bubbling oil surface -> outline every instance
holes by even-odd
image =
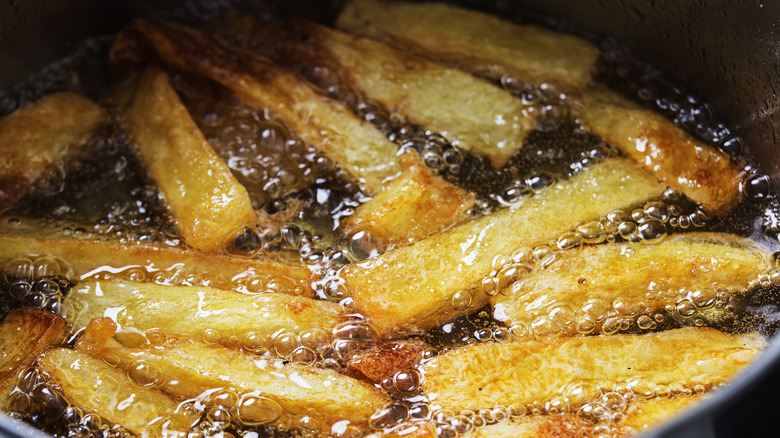
[[[255,356],[346,372],[350,355],[368,348],[377,341],[372,326],[356,311],[338,273],[344,265],[386,251],[380,239],[360,241],[361,248],[354,248],[337,233],[339,222],[369,198],[323,155],[297,137],[270,113],[248,108],[219,86],[179,74],[173,81],[198,126],[248,191],[254,206],[267,220],[224,248],[233,256],[302,261],[319,274],[313,285],[318,299],[339,302],[352,318],[334,330],[335,339],[324,346],[311,341],[325,337],[315,333],[278,333],[269,345],[250,335],[234,345]],[[748,148],[733,131],[717,120],[711,106],[667,81],[658,70],[639,61],[612,39],[599,40],[601,51],[597,79],[674,121],[678,126],[729,155],[747,170],[743,202],[727,216],[719,219],[672,190],[632,211],[613,211],[541,245],[495,256],[492,272],[481,280],[481,293],[493,295],[527,275],[554,265],[561,256],[589,245],[620,241],[657,243],[671,234],[692,230],[723,231],[750,237],[775,249],[780,228],[780,207],[768,190],[767,177],[750,159]],[[471,214],[478,217],[511,206],[603,159],[620,154],[569,120],[566,95],[546,87],[531,89],[506,76],[492,78],[488,70],[486,77],[538,109],[543,119],[516,156],[504,168],[494,169],[487,160],[458,149],[438,134],[404,122],[356,92],[323,82],[321,91],[346,102],[356,114],[375,125],[402,149],[415,149],[427,166],[449,181],[475,193],[478,201]],[[156,188],[133,153],[131,140],[116,123],[87,142],[85,158],[54,172],[33,196],[28,196],[0,219],[15,224],[56,224],[65,233],[87,238],[186,247]],[[478,342],[506,342],[554,338],[566,327],[575,327],[579,334],[641,333],[684,326],[712,326],[730,332],[756,331],[771,337],[778,329],[780,270],[775,270],[753,281],[749,296],[735,290],[688,291],[675,303],[651,313],[639,303],[590,301],[579,309],[557,308],[528,325],[509,325],[488,307],[417,335],[438,353]],[[591,436],[612,435],[629,405],[639,399],[692,396],[710,389],[678,385],[599,388],[573,383],[560,398],[528,405],[497,406],[476,411],[446,412],[433,409],[420,389],[421,374],[415,370],[403,370],[375,384],[390,394],[394,402],[372,416],[370,427],[377,431],[432,420],[440,437],[459,436],[479,427],[529,415],[573,413],[586,422]],[[282,407],[272,399],[227,388],[214,388],[180,404],[179,411],[196,413],[188,437],[313,436],[317,420],[316,414],[299,416],[283,430],[268,426],[281,416]],[[34,366],[24,370],[10,402],[10,414],[61,437],[127,437],[127,431],[71,404]],[[75,54],[0,95],[0,113],[7,113],[50,92],[73,89],[105,102],[110,78],[106,64],[110,39],[92,39]],[[2,260],[0,310],[4,314],[18,306],[61,312],[62,300],[75,282],[67,277],[67,262],[41,256]],[[98,278],[117,278],[177,285],[209,285],[193,272],[111,268],[98,273]],[[140,362],[128,370],[130,379],[143,387],[160,386],[159,372]],[[171,16],[192,24],[219,15],[220,9],[195,8],[174,11]],[[513,18],[576,31],[576,25],[523,14]],[[286,14],[283,7],[270,1],[255,14],[267,18]],[[473,308],[472,296],[464,292],[454,295],[451,306],[459,310]],[[248,294],[266,290],[266,285],[250,281],[233,287]],[[207,330],[201,339],[208,344],[219,340],[220,334]],[[357,431],[343,430],[335,436],[350,436]],[[166,342],[164,335],[146,341]]]

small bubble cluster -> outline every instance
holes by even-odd
[[[8,300],[14,303],[13,307],[23,307],[46,310],[55,313],[61,313],[63,297],[71,287],[71,283],[67,279],[70,274],[70,269],[66,262],[49,256],[39,256],[30,258],[26,257],[15,258],[7,261],[3,264],[3,272],[0,276],[3,290]]]

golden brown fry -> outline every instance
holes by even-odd
[[[235,237],[256,222],[256,215],[247,191],[235,178],[226,164],[214,151],[194,122],[171,85],[166,73],[156,66],[151,66],[141,73],[133,100],[123,112],[123,122],[133,137],[135,145],[150,175],[156,182],[179,226],[183,238],[192,247],[206,251],[219,252]]]
[[[132,349],[121,347],[108,347],[98,344],[81,343],[76,347],[96,356],[114,360],[119,368],[126,368],[138,360],[157,370],[157,384],[160,389],[176,398],[185,399],[198,397],[208,390],[227,388],[238,393],[239,399],[237,408],[239,420],[246,424],[279,426],[287,430],[300,427],[296,420],[303,416],[313,417],[308,426],[328,434],[333,424],[346,420],[350,426],[366,431],[371,415],[390,401],[388,395],[373,386],[340,374],[332,370],[279,362],[245,354],[234,350],[197,343],[172,341],[160,346]]]
[[[342,275],[359,311],[368,318],[381,336],[395,337],[411,331],[433,327],[448,321],[456,316],[473,312],[488,303],[488,297],[481,290],[481,280],[492,272],[494,258],[499,255],[508,255],[518,249],[545,243],[584,222],[596,219],[613,209],[628,208],[662,194],[664,187],[648,174],[626,160],[612,159],[601,163],[526,200],[515,208],[505,210],[456,227],[411,245],[344,268]]]
[[[575,415],[561,415],[527,416],[482,427],[475,428],[470,432],[463,435],[464,438],[580,438],[586,435],[586,423]]]
[[[433,405],[452,411],[473,410],[503,406],[507,407],[515,403],[527,404],[537,401],[543,403],[557,397],[565,397],[567,386],[584,383],[596,387],[628,386],[639,392],[660,385],[678,384],[691,388],[697,384],[709,389],[734,376],[762,350],[766,342],[759,334],[731,335],[708,328],[683,328],[664,332],[639,335],[622,335],[567,338],[543,342],[533,341],[518,343],[493,343],[468,346],[437,356],[423,366],[423,388]]]
[[[603,86],[593,86],[583,92],[582,104],[577,113],[580,121],[586,130],[601,137],[644,167],[667,185],[701,204],[709,211],[721,215],[732,209],[740,200],[739,184],[744,172],[721,152],[696,140],[659,114],[643,108]]]
[[[70,404],[77,406],[86,413],[95,413],[114,424],[118,424],[138,436],[152,438],[162,436],[163,427],[167,428],[170,435],[165,436],[186,437],[191,425],[197,420],[197,416],[184,412],[176,412],[177,403],[158,391],[138,385],[130,379],[125,371],[111,367],[103,360],[70,349],[58,348],[45,351],[36,360],[37,367],[45,375],[46,381],[60,392]]]
[[[27,192],[41,178],[54,169],[56,165],[88,138],[95,129],[108,122],[108,115],[102,108],[85,98],[73,93],[58,93],[43,98],[7,116],[0,121],[0,213],[8,209]]]
[[[420,364],[423,360],[432,356],[435,350],[423,340],[416,338],[379,343],[365,350],[358,350],[348,358],[346,373],[357,378],[366,379],[379,384],[385,379],[390,379],[400,372],[411,374]],[[413,383],[414,376],[409,381]]]
[[[366,438],[436,438],[439,436],[436,431],[436,427],[434,423],[430,421],[413,421],[402,424],[403,425],[388,432],[377,432],[366,436]]]
[[[313,296],[313,291],[309,286],[310,273],[306,267],[295,263],[283,263],[271,260],[252,260],[167,247],[121,243],[108,241],[94,241],[80,240],[63,236],[50,229],[39,229],[37,233],[40,237],[25,235],[29,230],[23,230],[18,234],[0,233],[0,257],[8,259],[14,258],[47,255],[58,259],[63,267],[62,273],[74,280],[87,278],[97,273],[133,270],[173,272],[180,271],[182,275],[195,274],[199,283],[206,283],[215,287],[252,292],[276,292],[307,296]],[[11,232],[15,231],[12,225],[0,229]]]
[[[29,309],[15,309],[10,312],[0,324],[0,410],[6,411],[9,393],[16,383],[17,377],[22,370],[32,363],[34,356],[46,347],[63,343],[67,334],[65,322],[60,316],[52,313]]]
[[[513,80],[534,86],[546,84],[566,90],[580,89],[588,83],[598,55],[598,49],[590,43],[580,38],[530,25],[519,25],[482,13],[440,3],[416,3],[397,1],[351,0],[338,19],[337,26],[356,33],[383,40],[437,60],[458,65],[469,71],[496,76],[508,75]]]
[[[136,19],[118,35],[111,55],[114,65],[120,67],[125,62],[144,62],[144,46],[149,45],[162,61],[174,68],[210,78],[235,92],[253,106],[267,109],[305,141],[318,148],[346,172],[351,175],[371,194],[380,192],[384,183],[398,175],[401,171],[396,158],[397,147],[369,123],[360,119],[342,103],[320,95],[295,73],[278,66],[257,55],[231,47],[205,33],[175,24]]]
[[[563,254],[549,269],[537,271],[519,280],[503,292],[490,298],[494,308],[494,316],[510,325],[522,324],[526,328],[535,327],[535,334],[542,337],[552,335],[574,335],[584,328],[593,334],[603,331],[611,332],[610,325],[616,329],[624,317],[632,321],[642,316],[651,324],[650,315],[667,305],[688,304],[681,312],[682,317],[692,317],[697,308],[709,309],[715,304],[718,292],[732,288],[745,291],[749,284],[771,268],[768,252],[750,240],[722,233],[691,233],[671,236],[656,245],[617,243],[588,247],[580,252]]]
[[[440,65],[412,54],[394,49],[383,43],[351,35],[310,22],[276,23],[259,22],[241,17],[230,20],[225,33],[244,47],[269,57],[276,62],[295,69],[325,88],[334,85],[357,90],[402,119],[439,133],[458,147],[489,158],[496,167],[503,166],[522,145],[526,136],[536,125],[537,113],[529,106],[505,91],[484,80],[458,70]],[[325,67],[329,76],[323,80],[335,83],[323,83],[322,71]]]
[[[694,403],[701,401],[702,396],[696,395],[694,396],[681,396],[672,399],[662,398],[654,398],[634,404],[628,407],[625,413],[625,416],[619,424],[620,430],[620,436],[633,436],[646,431],[674,417],[679,415]]]
[[[354,214],[349,217],[340,225],[346,238],[356,238],[357,233],[365,233],[373,239],[379,239],[386,245],[394,247],[405,246],[422,239],[462,221],[467,218],[466,213],[475,201],[474,195],[467,191],[451,184],[439,177],[432,175],[431,170],[424,165],[414,153],[408,152],[401,159],[402,165],[407,168],[402,175],[389,183],[383,191],[356,209]]]
[[[252,350],[282,348],[276,344],[284,336],[301,336],[305,334],[315,342],[322,343],[330,341],[333,328],[345,320],[340,306],[335,303],[269,292],[262,294],[245,294],[212,288],[191,286],[166,286],[150,283],[139,283],[127,281],[91,281],[84,282],[73,288],[63,302],[67,320],[76,330],[85,327],[93,318],[109,316],[130,333],[152,329],[166,334],[183,336],[196,340],[204,340]]]

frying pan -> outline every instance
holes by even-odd
[[[674,82],[684,84],[689,92],[708,101],[720,120],[733,127],[759,165],[757,175],[767,175],[771,192],[780,194],[780,112],[780,2],[756,0],[713,3],[693,0],[492,0],[493,7],[508,12],[523,10],[541,12],[573,22],[598,35],[611,35],[642,59],[658,67]],[[4,89],[53,61],[77,49],[85,37],[114,33],[133,16],[150,16],[161,10],[185,10],[203,13],[225,7],[230,0],[175,1],[129,0],[118,2],[95,0],[74,0],[57,2],[46,0],[0,0],[0,89]],[[780,405],[780,336],[775,336],[764,353],[728,386],[700,405],[645,435],[649,437],[706,438],[777,436],[778,421],[772,415]],[[261,8],[271,5],[285,15],[314,19],[331,19],[341,2],[249,0],[248,5]],[[0,416],[0,437],[46,436],[30,428],[18,425],[5,416]],[[484,3],[477,0],[460,0],[467,7],[484,8]],[[0,101],[0,106],[13,107],[16,102]]]

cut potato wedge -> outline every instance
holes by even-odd
[[[70,349],[58,348],[45,351],[36,360],[36,366],[45,376],[47,382],[58,390],[69,403],[81,409],[86,413],[94,413],[114,424],[118,424],[139,437],[152,438],[163,436],[176,437],[186,437],[191,425],[198,421],[198,416],[182,412],[177,412],[177,403],[159,391],[138,385],[122,370],[110,366],[103,360]]]
[[[134,143],[151,178],[155,181],[179,227],[183,239],[192,247],[206,251],[219,252],[246,229],[256,224],[256,215],[247,191],[233,175],[227,165],[216,153],[200,131],[175,92],[165,72],[157,66],[151,66],[141,73],[136,90],[123,114],[123,122],[134,139]]]
[[[407,247],[396,250],[364,262],[345,267],[342,276],[358,310],[367,317],[382,337],[393,337],[442,324],[457,316],[473,312],[488,303],[488,297],[481,289],[481,280],[492,272],[494,258],[500,255],[508,256],[515,250],[545,243],[582,223],[596,219],[614,209],[629,208],[662,194],[664,187],[643,170],[626,160],[612,159],[596,165],[529,198],[515,208],[508,209],[453,228]]]
[[[39,229],[35,237],[27,234],[27,230],[17,230],[13,228],[3,228],[14,234],[0,233],[0,257],[6,259],[45,255],[59,259],[63,274],[74,280],[85,279],[104,272],[117,273],[133,270],[145,272],[179,272],[182,277],[195,273],[198,283],[207,283],[215,287],[250,292],[275,292],[306,296],[313,296],[313,291],[309,285],[310,271],[302,265],[295,263],[285,263],[269,260],[253,260],[206,253],[200,251],[103,241],[81,240],[59,234],[53,230]]]
[[[282,350],[283,337],[306,337],[319,344],[328,342],[335,327],[345,320],[339,305],[331,302],[276,293],[246,294],[212,288],[191,286],[166,286],[150,283],[140,283],[128,281],[83,281],[72,290],[63,302],[63,308],[69,323],[76,329],[84,328],[94,317],[111,317],[123,329],[131,333],[153,329],[166,334],[184,336],[191,339],[219,343],[228,346],[257,350],[262,348]]]
[[[599,136],[637,162],[670,187],[698,202],[712,213],[722,215],[731,210],[740,200],[739,185],[744,172],[721,152],[694,139],[662,116],[641,107],[603,86],[593,86],[583,92],[582,104],[577,113],[579,120],[588,131]]]
[[[35,183],[50,172],[72,152],[85,142],[96,129],[110,120],[106,111],[91,101],[74,93],[58,93],[43,98],[7,116],[0,121],[0,213],[8,209],[33,187]]]
[[[489,158],[495,167],[501,167],[518,151],[529,131],[534,129],[538,115],[533,108],[493,84],[457,69],[446,67],[415,55],[394,49],[384,43],[351,35],[310,22],[275,23],[259,22],[243,17],[235,17],[224,27],[227,36],[242,46],[270,58],[276,62],[294,69],[324,88],[335,86],[357,90],[371,101],[378,103],[399,118],[440,134],[460,148]],[[327,77],[322,73],[327,68]]]
[[[663,398],[655,398],[634,404],[628,407],[625,413],[625,417],[619,424],[623,436],[632,436],[647,431],[663,422],[681,414],[689,407],[703,398],[700,394],[691,396],[679,396],[673,399]]]
[[[698,385],[705,389],[719,385],[735,375],[763,349],[766,342],[759,334],[731,335],[708,328],[683,328],[663,332],[640,335],[622,335],[567,338],[544,342],[532,341],[520,343],[491,343],[469,346],[454,350],[434,358],[423,366],[423,388],[434,406],[454,412],[541,402],[567,396],[567,388],[582,384],[610,389],[626,386],[636,393],[654,395],[655,386],[678,384],[690,389]]]
[[[367,430],[369,418],[391,400],[387,394],[371,385],[340,374],[332,370],[279,362],[245,354],[221,347],[187,342],[169,342],[162,346],[134,349],[119,347],[108,347],[97,344],[79,344],[78,348],[98,357],[111,358],[121,369],[139,361],[155,371],[156,386],[163,391],[179,399],[190,399],[219,388],[226,388],[238,393],[237,416],[240,422],[251,425],[271,425],[288,429],[311,428],[328,435],[336,423],[343,422],[340,426]]]
[[[771,269],[770,253],[750,240],[722,233],[689,233],[669,237],[655,245],[625,243],[614,243],[584,248],[581,252],[563,254],[550,268],[537,271],[517,281],[509,288],[491,297],[495,317],[511,326],[521,324],[527,328],[534,327],[536,336],[559,335],[571,336],[580,332],[599,333],[623,318],[635,321],[643,315],[649,325],[653,323],[650,315],[668,305],[681,306],[679,314],[689,319],[700,309],[709,309],[716,304],[718,293],[728,290],[746,290],[751,282]]]
[[[545,83],[565,90],[580,89],[588,83],[598,55],[598,49],[590,43],[580,38],[530,25],[518,25],[493,16],[440,3],[415,3],[399,1],[351,0],[340,15],[336,26],[352,32],[383,40],[436,60],[458,65],[469,71],[497,76],[508,75],[512,80],[537,87]]]
[[[346,218],[341,225],[343,235],[350,239],[378,239],[384,246],[399,247],[408,245],[468,219],[467,212],[475,203],[475,196],[469,192],[451,184],[439,177],[432,175],[431,170],[421,163],[415,153],[409,151],[400,159],[406,169],[402,175],[388,184],[385,190],[357,208],[354,214]]]
[[[369,123],[359,118],[342,103],[320,95],[295,73],[280,67],[257,55],[234,48],[202,32],[175,24],[136,19],[118,35],[111,55],[113,64],[119,68],[126,63],[144,62],[144,46],[150,45],[162,61],[171,67],[207,77],[232,90],[252,106],[268,110],[302,139],[314,146],[362,185],[371,195],[380,192],[384,183],[396,177],[401,170],[396,157],[397,147]]]

